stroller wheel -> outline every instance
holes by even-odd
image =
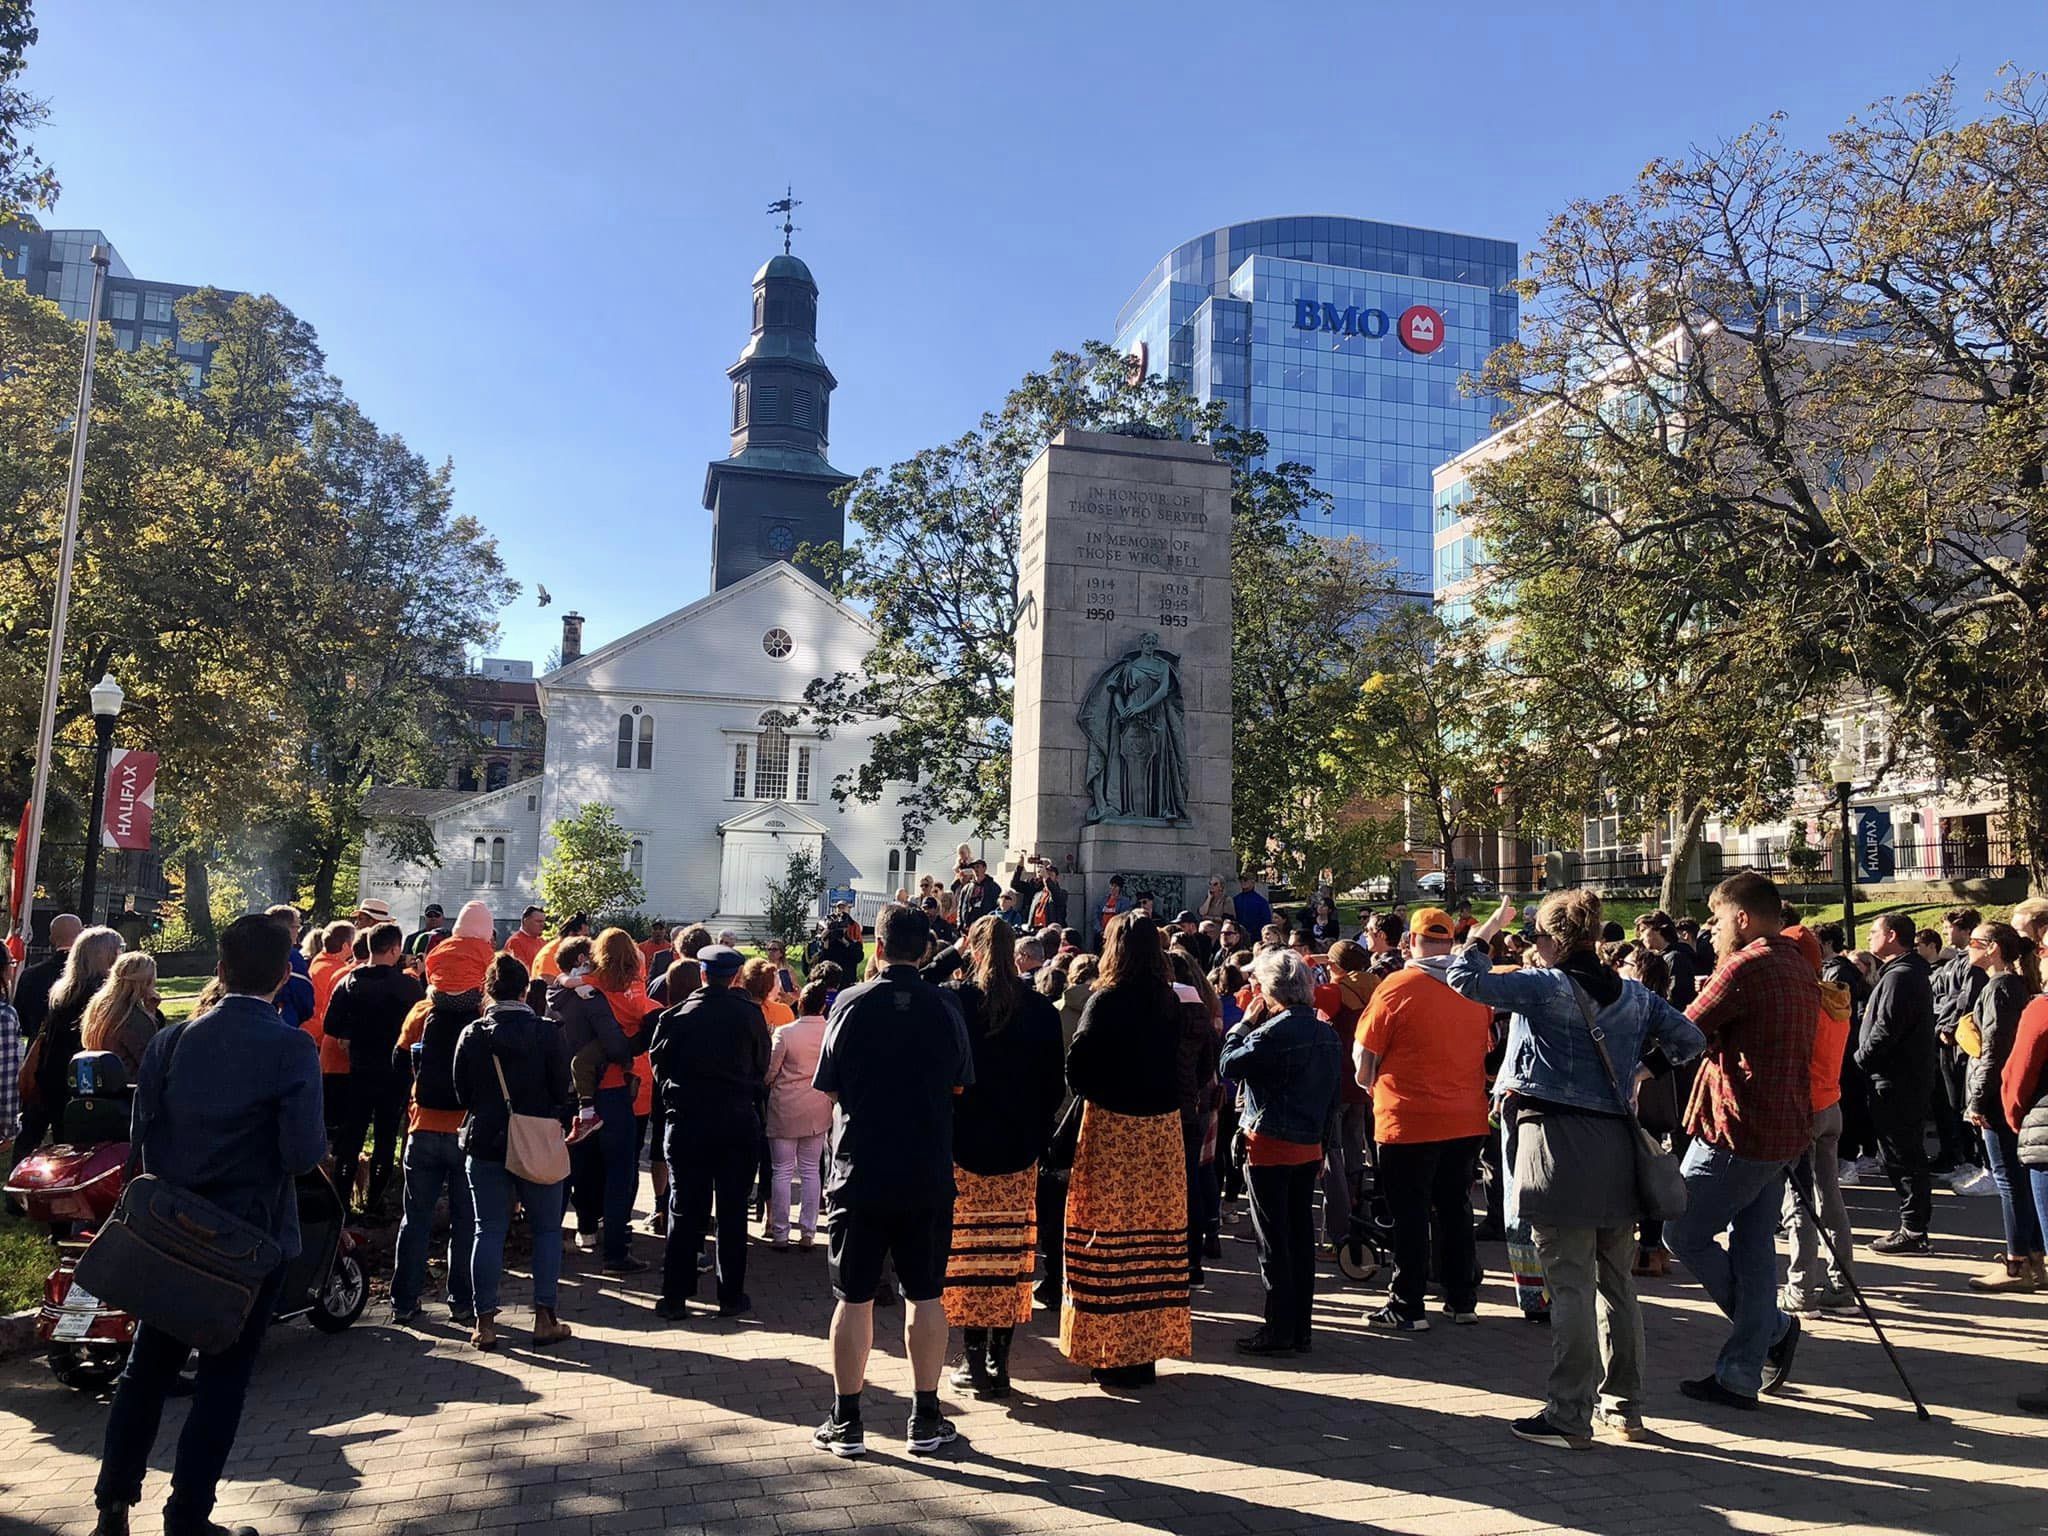
[[[1336,1261],[1340,1272],[1351,1280],[1360,1282],[1371,1280],[1380,1270],[1380,1262],[1372,1247],[1363,1238],[1353,1235],[1342,1240],[1337,1246]]]

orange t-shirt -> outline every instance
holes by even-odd
[[[793,1022],[797,1018],[793,1009],[771,997],[761,1005],[765,1021],[771,1031],[779,1026]]]
[[[1374,1087],[1374,1130],[1379,1141],[1420,1143],[1483,1135],[1488,1127],[1484,1060],[1490,1041],[1492,1011],[1487,1005],[1466,999],[1423,969],[1408,965],[1382,982],[1374,991],[1359,1024],[1358,1044],[1380,1059]]]
[[[1821,1001],[1810,1066],[1810,1080],[1813,1110],[1817,1114],[1841,1101],[1840,1073],[1851,1024],[1851,999],[1847,988],[1823,980],[1820,984]]]
[[[309,977],[314,993],[314,1012],[304,1026],[320,1045],[320,1064],[323,1075],[343,1075],[350,1071],[349,1049],[346,1040],[326,1038],[324,1026],[325,1015],[335,987],[343,976],[356,966],[352,951],[345,950],[338,953],[321,953],[309,963]]]
[[[556,957],[563,939],[557,938],[543,944],[537,954],[532,969],[534,977],[545,980],[552,979],[560,974],[560,967]]]
[[[466,1115],[466,1111],[423,1108],[417,1103],[416,1088],[409,1107],[408,1128],[410,1132],[426,1132],[459,1133]],[[423,999],[410,1010],[403,1025],[397,1045],[400,1050],[407,1051],[422,1038],[431,1013],[431,1004]]]
[[[535,963],[544,943],[541,937],[525,933],[523,929],[516,929],[506,940],[503,950],[519,960],[526,966],[530,974],[535,970]]]

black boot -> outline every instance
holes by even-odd
[[[963,1330],[963,1361],[951,1376],[951,1385],[957,1390],[975,1392],[978,1396],[987,1389],[990,1381],[987,1356],[989,1334],[987,1329],[969,1328]]]
[[[99,1512],[98,1521],[94,1529],[94,1536],[129,1536],[129,1506],[121,1503],[102,1508]]]
[[[1012,1389],[1008,1368],[1014,1329],[1002,1328],[989,1331],[988,1337],[987,1360],[989,1371],[989,1383],[986,1389],[986,1395],[993,1398],[1007,1397]]]

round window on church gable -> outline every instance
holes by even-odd
[[[784,628],[776,627],[765,632],[762,642],[765,653],[776,660],[787,658],[793,650],[793,639]]]

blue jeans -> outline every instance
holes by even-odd
[[[565,1183],[535,1184],[510,1174],[502,1163],[471,1158],[466,1165],[476,1213],[476,1237],[470,1266],[476,1309],[480,1316],[496,1311],[512,1199],[515,1192],[527,1211],[534,1240],[532,1262],[533,1306],[552,1310],[556,1307],[562,1252],[561,1231]]]
[[[456,1132],[415,1131],[408,1137],[403,1159],[403,1214],[397,1238],[391,1293],[394,1312],[402,1316],[416,1310],[425,1281],[435,1208],[445,1188],[449,1204],[448,1301],[453,1312],[467,1313],[475,1310],[471,1281],[471,1254],[475,1238],[475,1219],[465,1163]]]
[[[1776,1245],[1786,1164],[1742,1158],[1698,1140],[1688,1149],[1682,1165],[1688,1196],[1686,1213],[1666,1226],[1666,1240],[1733,1324],[1720,1354],[1715,1374],[1725,1388],[1751,1397],[1759,1394],[1766,1355],[1787,1330],[1790,1322],[1777,1306],[1777,1262]]]
[[[2017,1135],[2000,1121],[1982,1131],[1988,1163],[1996,1185],[2001,1206],[2007,1255],[2015,1259],[2044,1253],[2043,1228],[2030,1186],[2029,1171],[2019,1163]]]
[[[218,1483],[235,1439],[255,1361],[269,1323],[283,1273],[280,1267],[261,1288],[241,1336],[224,1351],[199,1356],[197,1374],[185,1423],[180,1433],[163,1523],[168,1536],[205,1530],[214,1507]],[[109,1412],[95,1498],[98,1507],[139,1504],[148,1460],[158,1433],[165,1400],[189,1353],[186,1344],[145,1323],[137,1328],[131,1352],[119,1378]]]
[[[2044,1234],[2048,1234],[2048,1168],[2029,1168],[2024,1170],[2027,1183],[2030,1187],[2036,1218]]]

